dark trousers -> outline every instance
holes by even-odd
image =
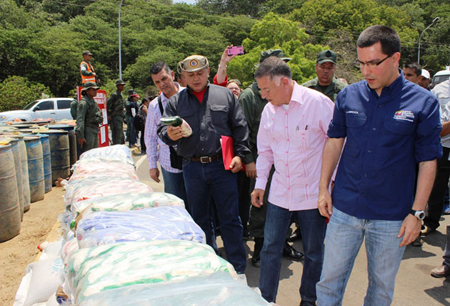
[[[428,209],[427,214],[424,220],[424,224],[433,229],[435,229],[440,226],[439,221],[442,214],[444,203],[445,195],[448,185],[450,174],[450,161],[448,160],[450,149],[443,146],[443,154],[442,158],[438,160],[437,173],[433,188],[428,201]]]
[[[239,204],[239,215],[241,219],[242,224],[244,233],[248,233],[247,225],[249,220],[249,215],[251,203],[250,195],[249,191],[250,185],[250,178],[248,178],[245,172],[241,171],[237,173],[238,177],[238,182]]]
[[[245,272],[246,264],[246,254],[243,242],[243,231],[238,209],[237,175],[228,170],[224,169],[223,161],[219,160],[208,163],[193,162],[185,159],[183,161],[183,174],[190,211],[194,220],[202,229],[205,232],[207,244],[214,248],[215,244],[213,231],[211,221],[211,203],[210,198],[212,195],[217,211],[219,220],[222,239],[225,247],[227,259],[234,267],[237,273],[241,274]]]
[[[266,218],[267,207],[269,202],[268,201],[269,192],[271,184],[272,178],[275,169],[276,168],[272,167],[267,182],[263,199],[263,205],[259,208],[252,205],[251,204],[249,220],[248,229],[250,233],[250,236],[257,238],[264,238],[264,230]],[[256,180],[251,178],[249,191],[250,195],[253,192]]]
[[[141,131],[140,132],[140,137],[141,151],[142,153],[146,152],[146,148],[145,141],[144,137],[145,129]]]
[[[113,116],[111,119],[110,123],[110,127],[112,136],[112,141],[113,145],[120,144],[124,144],[123,123],[123,118],[118,116]]]

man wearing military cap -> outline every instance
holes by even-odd
[[[184,137],[180,126],[175,127],[159,124],[158,129],[158,135],[167,144],[171,146],[177,145],[177,153],[184,158],[182,168],[190,211],[193,218],[206,234],[207,243],[218,252],[211,224],[210,203],[209,199],[211,195],[214,200],[219,218],[221,233],[225,248],[228,261],[233,265],[240,278],[245,279],[246,255],[243,243],[243,230],[238,210],[237,172],[241,170],[242,164],[241,158],[249,153],[247,124],[238,101],[232,92],[226,88],[208,83],[208,79],[210,71],[208,59],[200,55],[194,55],[186,58],[179,64],[187,80],[187,88],[170,98],[165,110],[163,117],[180,116],[191,126],[192,132],[191,136]],[[228,136],[233,138],[234,157],[230,164],[224,165],[222,157],[221,142],[221,136]]]
[[[121,93],[124,89],[124,85],[127,84],[120,79],[116,81],[116,86],[117,90],[111,95],[107,102],[108,121],[110,125],[110,129],[112,134],[112,138],[113,144],[124,144],[123,124],[124,118],[123,98]]]
[[[317,62],[315,66],[315,69],[317,76],[316,78],[307,82],[303,84],[303,86],[314,89],[324,94],[334,101],[337,95],[347,84],[339,80],[335,76],[337,58],[336,53],[330,50],[326,50],[319,53],[317,57]]]
[[[82,91],[83,98],[79,101],[77,109],[77,117],[76,121],[77,127],[76,126],[77,141],[81,148],[81,154],[93,148],[97,148],[99,144],[98,135],[99,129],[99,125],[103,120],[102,114],[94,98],[97,94],[97,89],[99,89],[94,82],[86,82]]]
[[[98,84],[100,83],[100,79],[98,79],[98,78],[93,67],[90,62],[92,58],[93,54],[89,51],[88,52],[87,50],[82,53],[83,57],[83,59],[80,64],[80,70],[82,82],[82,84],[84,84],[88,82],[92,82]]]

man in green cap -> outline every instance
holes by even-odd
[[[94,82],[86,82],[82,91],[83,98],[79,101],[77,111],[76,127],[77,141],[81,149],[81,154],[93,148],[97,148],[99,144],[98,134],[99,130],[99,125],[103,120],[102,114],[94,98],[97,94],[97,89],[99,89]]]
[[[118,144],[125,144],[123,131],[124,113],[124,109],[123,105],[124,103],[123,98],[121,93],[124,89],[124,85],[127,84],[120,79],[116,81],[116,86],[117,90],[113,93],[107,101],[107,108],[108,120],[110,125],[110,129],[112,134],[112,139],[113,145]]]
[[[335,76],[337,58],[336,53],[330,50],[326,50],[319,53],[317,58],[317,62],[315,66],[315,69],[317,76],[316,78],[307,82],[303,84],[303,86],[314,89],[324,94],[334,101],[337,95],[347,84],[339,80]]]
[[[83,57],[83,59],[80,64],[80,71],[82,82],[83,85],[87,83],[87,82],[91,82],[99,84],[100,80],[97,75],[90,61],[92,58],[93,54],[89,51],[88,52],[87,50],[82,53]]]
[[[259,89],[256,80],[252,85],[247,88],[240,94],[239,99],[244,115],[248,125],[249,135],[249,148],[251,153],[246,155],[243,159],[245,166],[247,177],[251,179],[249,194],[253,191],[255,184],[256,172],[257,147],[256,143],[262,112],[268,101],[262,98],[260,89]],[[254,237],[255,245],[252,260],[252,265],[259,267],[260,263],[260,253],[262,249],[264,240],[264,228],[268,203],[267,201],[269,192],[266,192],[263,200],[265,204],[260,207],[250,206],[250,214],[248,228],[250,236]],[[260,62],[255,66],[258,67],[266,59],[272,56],[278,57],[286,62],[291,60],[291,58],[287,58],[280,49],[261,51]],[[303,254],[294,249],[286,240],[283,250],[283,256],[299,262],[303,257]],[[271,175],[268,179],[266,190],[270,190]],[[274,173],[272,168],[271,174]]]

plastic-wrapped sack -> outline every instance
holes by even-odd
[[[103,177],[126,178],[138,180],[138,177],[134,166],[129,164],[116,161],[106,161],[84,160],[79,160],[73,167],[73,174],[68,182],[71,183],[77,180],[90,177]]]
[[[126,145],[114,145],[110,146],[92,149],[80,155],[80,160],[108,161],[117,161],[130,164],[134,166],[134,163],[131,152]]]
[[[212,248],[207,245],[189,241],[177,240],[162,241],[163,240],[130,242],[81,249],[71,254],[66,269],[66,281],[63,287],[64,291],[75,304],[79,303],[88,297],[99,292],[137,284],[169,282],[195,276],[210,274],[217,271],[224,271],[229,273],[237,279],[237,275],[231,264],[216,255]]]
[[[116,178],[110,178],[106,179],[103,177],[101,178],[93,177],[88,179],[77,181],[68,185],[66,191],[64,199],[66,206],[68,206],[70,211],[74,211],[72,207],[76,202],[91,199],[108,196],[109,195],[115,195],[127,193],[132,193],[136,194],[143,193],[149,193],[154,192],[152,188],[144,183],[132,179]]]
[[[147,193],[125,193],[116,195],[112,195],[98,198],[88,199],[74,203],[71,210],[75,213],[82,213],[87,216],[90,212],[105,211],[129,211],[157,207],[173,206],[185,208],[184,201],[176,196],[168,193],[158,192],[154,192],[150,193],[146,192]]]
[[[249,287],[234,280],[229,274],[222,272],[217,272],[209,275],[187,278],[180,281],[174,281],[169,283],[147,284],[139,284],[106,291],[91,295],[78,305],[83,306],[111,306],[115,305],[128,306],[195,306],[199,305],[232,306],[240,305],[251,306],[271,305]]]
[[[96,212],[86,216],[85,214],[77,226],[76,235],[80,248],[86,248],[101,245],[129,241],[152,240],[164,240],[175,239],[193,241],[201,243],[205,243],[204,231],[196,224],[184,208],[178,207],[160,207],[158,208],[146,209],[137,211],[119,212]]]
[[[57,289],[61,284],[60,274],[63,270],[63,263],[60,257],[50,259],[45,259],[34,262],[28,265],[25,271],[25,275],[16,294],[14,306],[30,306],[39,303],[45,302],[53,295],[54,295]]]

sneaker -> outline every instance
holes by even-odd
[[[447,205],[444,205],[443,211],[443,215],[450,215],[450,204],[445,204]]]

